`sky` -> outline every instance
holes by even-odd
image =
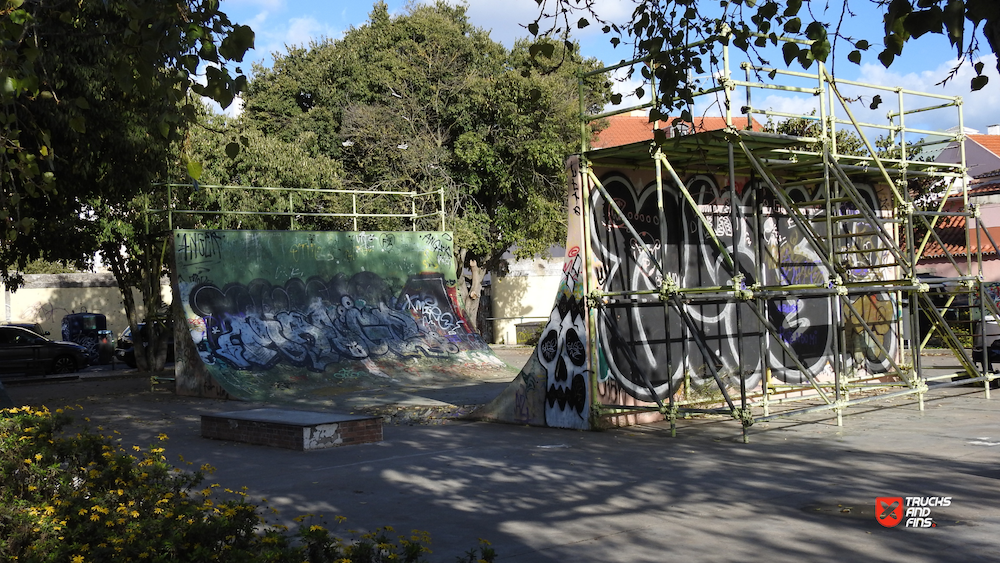
[[[838,80],[854,81],[950,96],[963,96],[964,126],[986,134],[988,126],[1000,123],[1000,79],[993,54],[983,58],[990,81],[985,90],[970,92],[969,81],[974,74],[969,65],[944,86],[938,85],[956,64],[956,51],[943,36],[928,34],[905,46],[903,55],[887,69],[876,59],[882,15],[865,0],[855,2],[856,16],[845,18],[844,27],[852,35],[871,38],[874,45],[860,66],[846,61],[848,50],[842,43],[834,54],[840,55],[832,66]],[[274,55],[286,52],[288,46],[307,46],[313,41],[341,38],[346,31],[366,24],[373,2],[336,2],[313,0],[221,0],[221,8],[233,21],[251,26],[256,34],[256,46],[242,66],[246,73],[253,62],[270,67]],[[518,38],[529,36],[525,26],[537,16],[538,6],[535,0],[468,0],[468,14],[473,25],[489,31],[493,39],[510,48]],[[848,106],[855,119],[864,123],[887,123],[886,113],[898,107],[896,93],[856,89],[844,84],[840,92],[849,98],[860,97],[859,101]],[[613,49],[596,24],[574,33],[585,56],[597,58],[609,65],[631,58],[631,50],[623,47]],[[807,113],[817,105],[814,97],[755,89],[751,95],[753,107],[800,114]],[[907,116],[906,126],[926,130],[944,130],[958,125],[958,111],[949,109],[923,112]],[[626,22],[630,20],[633,3],[626,0],[596,0],[598,9],[609,21]],[[925,107],[941,103],[937,99],[906,95],[903,101],[904,108]],[[718,105],[708,101],[696,107],[696,114],[719,115]],[[406,1],[388,0],[387,4],[391,15],[405,13]],[[622,80],[615,82],[615,89],[623,93],[632,92],[639,83]],[[875,110],[867,109],[875,94],[879,94],[884,103]],[[816,82],[787,78],[788,84],[812,87]],[[779,53],[771,58],[776,67],[784,67]],[[838,106],[835,110],[838,117],[847,118],[847,112]],[[637,105],[633,98],[624,102],[625,106]]]

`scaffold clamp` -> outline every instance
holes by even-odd
[[[597,290],[593,290],[587,297],[588,307],[592,309],[597,309],[602,308],[606,305],[606,301],[605,297],[603,293]]]
[[[735,298],[746,301],[754,298],[754,294],[753,290],[747,287],[745,281],[745,276],[741,273],[737,273],[732,280],[732,286]]]
[[[659,289],[659,293],[658,295],[661,302],[668,300],[679,292],[679,286],[674,279],[668,276],[663,281]]]
[[[751,427],[754,423],[754,418],[751,409],[748,408],[734,407],[730,414],[734,419],[739,420],[744,427]]]

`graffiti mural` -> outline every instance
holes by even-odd
[[[194,346],[203,365],[215,381],[236,397],[258,396],[266,386],[289,386],[307,380],[393,379],[406,371],[407,362],[430,358],[470,362],[469,353],[489,350],[476,333],[467,326],[457,304],[456,282],[449,233],[378,233],[214,231],[175,231],[175,240],[179,293]]]
[[[797,285],[826,286],[832,280],[829,268],[788,212],[751,182],[737,182],[735,202],[729,187],[712,176],[694,175],[684,183],[701,217],[674,186],[666,188],[659,203],[655,183],[637,189],[626,175],[610,174],[601,179],[607,195],[595,189],[591,194],[591,245],[595,261],[603,265],[597,277],[604,291],[626,295],[597,310],[597,336],[603,363],[598,379],[619,385],[628,395],[643,401],[663,400],[686,384],[696,388],[714,385],[710,361],[725,383],[736,388],[742,372],[749,387],[759,386],[766,367],[780,383],[802,383],[808,381],[800,365],[817,378],[830,369],[835,345],[834,297],[793,295],[768,299],[764,304],[766,319],[778,332],[774,341],[748,305],[728,299],[686,299],[683,309],[691,324],[683,323],[675,305],[665,306],[655,292],[664,278],[678,287],[729,290],[734,274],[719,246],[731,256],[744,287]],[[886,294],[852,300],[858,315],[848,312],[844,321],[847,348],[857,369],[877,373],[889,368],[888,357],[896,355],[898,322],[893,296]],[[887,275],[881,265],[890,262],[867,222],[854,218],[834,222],[837,230],[835,257],[846,263],[851,282]],[[797,187],[789,193],[793,201],[808,202],[822,197],[807,188]],[[800,208],[800,212],[821,226],[826,209]],[[878,210],[876,194],[871,186],[858,186],[869,205]],[[856,217],[858,209],[843,203],[833,211],[845,217]]]
[[[589,427],[589,408],[587,346],[587,332],[584,299],[581,291],[582,259],[577,248],[572,248],[569,253],[557,302],[541,335],[537,348],[538,360],[547,377],[545,392],[545,419],[548,426],[583,429]]]
[[[818,238],[830,241],[831,257],[804,234],[801,224],[764,186],[744,177],[730,184],[728,178],[695,173],[684,180],[687,194],[670,184],[659,193],[654,179],[638,171],[609,171],[599,176],[601,188],[586,189],[577,161],[570,159],[568,252],[561,286],[534,355],[510,388],[483,411],[483,419],[583,429],[596,422],[586,418],[600,408],[619,407],[627,414],[629,408],[678,398],[722,402],[716,375],[729,390],[760,388],[766,371],[774,383],[801,384],[809,380],[804,372],[819,380],[829,378],[836,361],[844,360],[838,368],[875,375],[887,371],[898,352],[900,322],[893,294],[832,296],[833,264],[852,282],[893,279],[894,271],[884,266],[893,262],[869,222],[852,204],[810,205],[825,198],[812,186],[798,186],[787,192],[797,211],[815,226]],[[808,286],[816,292],[774,294],[749,301],[733,300],[734,282],[738,288]],[[876,190],[870,185],[856,185],[869,206],[884,217]],[[701,290],[673,294],[669,287]],[[836,351],[841,347],[848,352],[845,358]]]

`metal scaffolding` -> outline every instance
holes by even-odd
[[[961,98],[835,79],[821,63],[811,73],[743,64],[744,78],[733,77],[729,49],[724,47],[721,70],[699,94],[716,96],[724,114],[726,129],[671,136],[665,140],[591,150],[588,126],[583,128],[581,163],[586,207],[584,235],[591,262],[601,264],[601,248],[614,246],[604,228],[611,221],[648,269],[638,282],[617,281],[606,271],[586,267],[590,332],[591,387],[615,380],[632,382],[634,402],[614,400],[615,394],[592,393],[591,416],[608,418],[658,412],[676,428],[676,419],[703,413],[726,414],[741,422],[745,432],[755,422],[821,410],[835,411],[838,426],[847,407],[892,396],[915,395],[920,407],[928,390],[979,383],[989,398],[990,381],[998,376],[976,365],[988,366],[985,349],[974,359],[966,338],[982,332],[984,319],[1000,313],[983,288],[981,237],[990,237],[969,199],[964,149],[957,164],[928,161],[920,150],[964,140]],[[648,170],[655,177],[656,203],[639,226],[635,213],[623,208],[602,174],[614,170]],[[720,271],[713,284],[691,283],[683,272],[693,264],[672,229],[685,215]],[[796,341],[806,330],[793,324],[784,304],[797,310],[811,305],[831,328],[822,355]],[[753,106],[753,93],[761,91],[800,95],[814,99],[816,112],[809,114],[780,113]],[[859,122],[845,89],[886,98],[893,107],[885,123]],[[935,334],[958,360],[959,372],[931,375],[921,364],[921,354]],[[755,116],[773,119],[796,118],[814,123],[818,135],[806,137],[751,130]],[[936,242],[959,275],[929,280],[919,275],[918,264],[928,246]],[[953,111],[957,130],[945,132],[908,128],[905,120],[929,111]],[[950,255],[939,233],[941,221],[958,217],[965,228],[965,255]],[[722,197],[710,202],[690,184],[695,174],[716,177]],[[658,107],[656,83],[649,103],[596,116],[583,116],[584,123],[641,108]],[[851,131],[862,143],[861,151],[844,150],[840,131]],[[727,334],[705,318],[726,315],[735,330]],[[692,393],[691,377],[701,377],[713,392]],[[647,63],[642,59],[597,70],[590,75]],[[928,186],[936,197],[919,199],[914,186]],[[945,210],[946,200],[962,198],[961,211]],[[868,138],[873,130],[884,136],[878,148]],[[809,256],[809,264],[798,263],[795,256]],[[655,237],[646,231],[658,224]]]
[[[340,220],[337,230],[359,231],[359,220],[377,221],[399,219],[415,232],[420,228],[446,230],[445,196],[443,188],[423,192],[320,188],[298,188],[165,183],[157,185],[165,189],[165,205],[161,208],[149,207],[146,211],[149,216],[162,215],[166,217],[168,231],[173,230],[177,222],[191,226],[219,216],[242,217],[287,218],[289,230],[297,230],[311,221],[324,220]],[[196,203],[194,194],[227,193],[237,202],[241,200],[257,200],[264,197],[272,198],[272,207],[264,210],[241,210],[238,203],[230,204],[235,208],[224,208],[215,202],[214,207]]]

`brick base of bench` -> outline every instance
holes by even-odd
[[[228,412],[201,416],[201,433],[204,438],[227,440],[304,451],[356,444],[380,442],[383,438],[381,417],[364,416],[265,408]]]

